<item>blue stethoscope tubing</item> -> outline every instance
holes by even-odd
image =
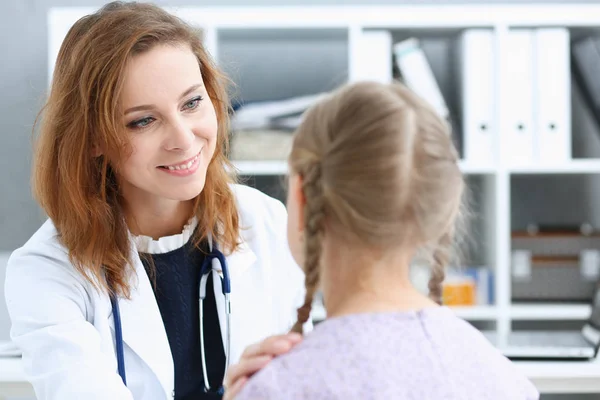
[[[218,249],[215,243],[213,243],[212,251],[205,257],[201,270],[201,277],[199,285],[199,306],[201,353],[202,366],[205,391],[210,391],[210,385],[207,373],[204,337],[203,308],[203,302],[206,297],[206,285],[208,278],[213,270],[212,265],[212,260],[217,259],[220,263],[222,274],[221,284],[222,290],[225,300],[226,328],[225,353],[225,367],[223,377],[225,377],[228,369],[231,340],[230,317],[231,313],[230,300],[231,287],[230,286],[230,278],[225,256]],[[222,384],[219,392],[223,391]]]
[[[213,270],[212,265],[212,260],[216,259],[219,263],[222,271],[221,286],[225,301],[226,326],[225,367],[223,378],[228,371],[231,340],[230,317],[231,313],[230,300],[231,287],[230,284],[230,277],[225,257],[218,249],[215,243],[213,243],[212,250],[204,259],[201,269],[201,277],[198,290],[199,298],[199,307],[200,329],[201,353],[205,391],[210,391],[210,384],[208,379],[204,338],[203,307],[203,302],[206,297],[206,286],[208,278]],[[116,351],[118,372],[124,384],[127,386],[123,346],[122,327],[118,302],[115,296],[111,296],[111,301],[115,330]],[[223,392],[222,384],[218,391]]]
[[[120,314],[120,310],[118,305],[118,301],[115,296],[111,296],[111,300],[115,330],[116,353],[117,357],[118,372],[122,379],[126,387],[127,385],[124,358],[123,343],[122,332],[122,328]]]

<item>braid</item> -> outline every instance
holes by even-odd
[[[313,164],[302,174],[303,180],[303,190],[306,201],[304,209],[304,222],[305,228],[304,247],[305,259],[304,264],[306,293],[304,303],[298,310],[297,321],[291,330],[294,332],[302,333],[302,326],[309,318],[312,306],[313,298],[316,291],[319,279],[319,262],[321,254],[321,250],[323,233],[324,207],[324,199],[321,178],[321,167],[319,162]]]
[[[434,262],[428,286],[429,292],[429,297],[437,303],[441,305],[443,303],[442,294],[442,285],[445,278],[445,269],[449,261],[449,253],[451,242],[451,238],[449,233],[445,233],[440,239],[437,248],[434,250],[433,257]]]

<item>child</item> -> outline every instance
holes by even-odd
[[[307,291],[304,306],[299,309],[295,331],[301,332],[303,323],[308,319],[313,296],[319,284],[329,317],[290,352],[273,360],[246,384],[236,399],[341,399],[532,400],[540,398],[534,386],[474,328],[441,304],[441,285],[463,211],[462,202],[465,185],[447,126],[428,105],[400,84],[387,85],[363,82],[343,87],[310,109],[296,135],[289,160],[290,172],[288,203],[288,242],[294,258],[305,270]],[[431,263],[430,294],[427,298],[411,285],[408,266],[416,255],[427,256]]]

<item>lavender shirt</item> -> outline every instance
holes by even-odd
[[[460,400],[539,400],[539,394],[533,385],[515,368],[513,364],[496,350],[479,331],[458,317],[447,306],[414,312],[375,313],[351,315],[329,319],[315,326],[314,331],[307,335],[303,341],[287,354],[275,359],[248,382],[236,400],[263,400],[330,399]]]

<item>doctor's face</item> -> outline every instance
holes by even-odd
[[[204,188],[207,168],[215,150],[217,137],[217,120],[215,110],[206,90],[198,62],[193,52],[186,45],[158,45],[149,51],[133,57],[126,68],[121,102],[124,128],[130,142],[132,152],[120,162],[118,174],[122,191],[126,199],[141,201],[164,199],[183,201],[195,198]]]

